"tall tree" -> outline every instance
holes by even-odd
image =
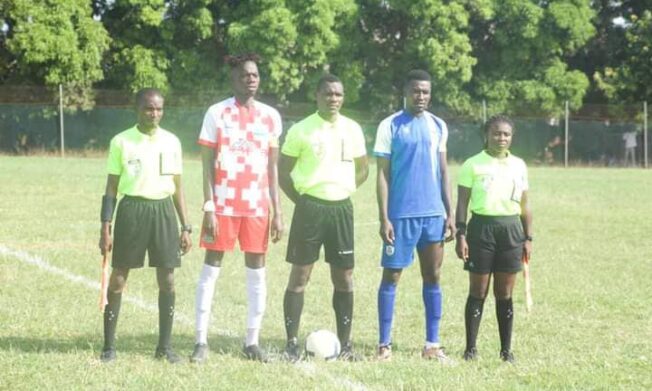
[[[641,2],[624,2],[613,14],[619,17],[617,24],[611,19],[612,29],[618,31],[615,48],[609,55],[597,49],[592,52],[593,57],[605,56],[593,74],[597,87],[611,102],[636,102],[652,100],[652,53],[652,11],[643,7]]]
[[[0,77],[4,82],[44,85],[52,87],[62,84],[67,91],[65,104],[70,107],[90,107],[93,102],[92,88],[93,83],[103,78],[102,57],[110,41],[109,37],[101,24],[93,19],[89,2],[82,0],[50,0],[46,1],[26,0],[4,0],[0,8],[3,23],[2,42],[0,52],[4,60],[0,64]]]
[[[478,98],[487,100],[492,111],[537,111],[551,114],[562,110],[564,101],[569,100],[571,108],[578,108],[589,85],[588,77],[579,70],[569,69],[565,59],[576,52],[593,36],[595,29],[591,22],[594,15],[589,0],[553,0],[549,1],[525,0],[493,0],[490,11],[483,14],[475,13],[470,34],[473,41],[473,52],[478,59],[472,84],[472,94]]]

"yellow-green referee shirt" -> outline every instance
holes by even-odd
[[[108,174],[121,176],[117,193],[132,196],[136,196],[151,199],[161,199],[171,196],[175,191],[173,176],[182,174],[182,154],[180,141],[174,134],[161,128],[156,129],[150,136],[140,132],[135,126],[118,134],[111,140],[107,166]]]
[[[339,115],[334,123],[326,121],[320,117],[318,113],[314,113],[290,128],[282,148],[282,154],[297,158],[295,166],[291,173],[295,188],[299,194],[306,194],[323,200],[334,201],[346,199],[356,190],[354,159],[366,155],[364,136],[360,125],[345,116]]]
[[[483,151],[464,161],[459,173],[458,185],[471,189],[470,210],[475,214],[490,216],[509,216],[521,214],[520,202],[523,191],[528,190],[528,184],[527,169],[524,161],[510,153],[505,158],[495,158]]]

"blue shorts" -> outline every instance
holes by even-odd
[[[415,248],[419,249],[429,244],[434,243],[443,242],[445,235],[445,218],[442,216],[433,216],[429,217],[421,217],[392,219],[395,237],[394,245],[383,244],[382,253],[381,264],[384,268],[397,269],[402,269],[412,264],[414,258],[413,256]]]

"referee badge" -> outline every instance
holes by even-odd
[[[385,252],[387,256],[393,256],[395,252],[395,250],[394,246],[390,245],[386,245],[385,248]]]

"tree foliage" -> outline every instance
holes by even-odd
[[[251,0],[5,0],[0,3],[0,83],[62,85],[77,92],[71,105],[89,105],[92,87],[131,90],[152,86],[167,90],[201,92],[229,89],[223,58],[227,54],[257,52],[264,58],[260,66],[263,77],[262,90],[282,103],[292,99],[313,98],[316,79],[324,72],[333,72],[343,79],[348,102],[381,115],[400,106],[403,77],[410,68],[426,68],[433,76],[433,102],[463,113],[476,113],[479,101],[486,100],[493,111],[531,111],[553,114],[559,111],[567,99],[575,109],[586,99],[645,99],[650,97],[650,50],[652,41],[649,1],[645,0]],[[613,23],[620,16],[625,23]]]
[[[39,84],[54,87],[61,83],[68,92],[66,105],[74,107],[78,106],[86,107],[92,104],[92,85],[103,79],[102,57],[110,42],[109,36],[103,26],[92,18],[91,8],[87,1],[79,0],[51,0],[45,1],[5,0],[0,8],[3,16],[4,28],[2,51],[4,61],[0,62],[4,66],[0,70],[0,78],[16,83]]]

